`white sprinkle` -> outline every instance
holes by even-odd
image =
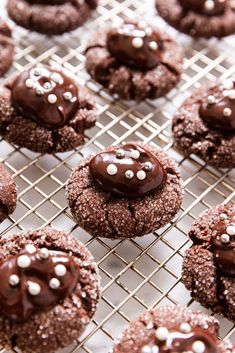
[[[153,166],[152,167],[152,163],[150,162],[145,162],[144,167],[145,170],[147,171],[151,171]]]
[[[224,116],[227,117],[231,116],[232,112],[233,111],[229,108],[224,108],[223,113]]]
[[[35,76],[40,76],[41,74],[41,68],[37,67],[33,69],[35,70],[33,71]]]
[[[222,234],[220,237],[221,243],[226,244],[228,244],[230,241],[230,236],[227,234]]]
[[[151,28],[149,27],[148,26],[145,30],[145,32],[147,36],[151,36],[153,32]]]
[[[131,158],[136,159],[138,159],[140,156],[140,152],[137,150],[133,150],[131,153]]]
[[[232,90],[234,87],[234,85],[233,80],[229,79],[225,80],[222,84],[224,89],[228,90]]]
[[[45,82],[43,86],[45,89],[49,90],[52,86],[50,82]]]
[[[132,43],[133,47],[138,49],[139,48],[143,47],[144,41],[143,43],[143,39],[139,37],[135,37],[134,39],[133,37]]]
[[[192,346],[192,349],[194,353],[204,353],[206,348],[204,343],[201,341],[195,341]]]
[[[154,51],[158,49],[158,45],[157,42],[153,41],[152,40],[149,44],[149,48]]]
[[[25,248],[27,252],[29,252],[31,254],[35,252],[36,252],[36,250],[35,246],[31,244],[27,244]]]
[[[180,326],[180,331],[183,333],[187,333],[191,332],[191,326],[187,323],[182,323]]]
[[[58,289],[60,286],[60,281],[56,278],[52,278],[49,283],[49,287],[53,289]]]
[[[142,20],[138,22],[138,27],[141,29],[145,29],[147,25],[147,23],[143,20]]]
[[[9,279],[9,284],[12,286],[17,286],[19,284],[20,280],[19,276],[14,274],[10,276]]]
[[[44,91],[42,87],[37,87],[36,90],[36,94],[41,96],[42,95],[44,94]]]
[[[142,353],[152,353],[151,347],[147,345],[145,345],[142,349]]]
[[[166,341],[167,337],[168,339],[169,332],[167,328],[163,327],[159,327],[156,331],[155,334],[156,338],[160,341]]]
[[[57,96],[53,94],[49,94],[51,95],[48,95],[48,102],[51,104],[55,104],[57,101]]]
[[[224,213],[220,215],[220,220],[226,220],[227,218],[227,214]]]
[[[215,8],[215,4],[213,0],[206,0],[204,4],[204,8],[208,11],[210,11],[214,9]]]
[[[232,91],[229,91],[228,97],[230,98],[228,99],[234,100],[235,98],[235,90],[230,90]]]
[[[112,176],[112,175],[116,175],[118,170],[117,169],[116,165],[112,164],[111,164],[109,165],[108,165],[107,169],[107,173]]]
[[[71,92],[65,92],[63,95],[64,99],[67,101],[71,101],[73,97]]]
[[[21,268],[25,268],[29,267],[31,263],[31,259],[26,255],[22,255],[18,257],[17,261],[17,265]]]
[[[235,235],[235,225],[230,225],[228,226],[227,226],[226,230],[228,235],[233,236]]]
[[[61,277],[65,275],[67,271],[66,267],[62,264],[58,264],[57,266],[56,264],[55,270],[55,274],[59,277]]]
[[[128,169],[125,173],[125,177],[128,179],[132,179],[134,176],[134,175],[133,171],[129,170]]]
[[[47,248],[41,248],[39,251],[39,255],[41,259],[47,259],[49,256],[49,252]]]
[[[34,87],[34,83],[33,80],[29,79],[28,78],[25,82],[26,87],[29,88],[33,88]]]
[[[146,328],[149,330],[154,328],[153,322],[151,321],[147,324]]]
[[[54,82],[59,84],[63,84],[63,80],[62,76],[58,73],[55,72],[51,74],[51,78]]]
[[[28,291],[32,296],[36,296],[39,295],[40,291],[41,293],[41,289],[40,285],[34,282],[28,281]]]
[[[152,353],[159,353],[159,347],[155,345],[153,345],[152,348]]]
[[[120,149],[116,151],[116,155],[118,158],[122,158],[126,155],[125,154],[124,150]]]
[[[137,176],[138,179],[142,181],[143,180],[146,178],[146,174],[143,170],[139,170],[141,171],[138,171],[136,176]]]
[[[207,103],[210,104],[215,104],[216,100],[214,96],[213,95],[209,95],[207,98]]]

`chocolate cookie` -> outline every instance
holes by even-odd
[[[0,18],[0,76],[3,76],[8,70],[11,67],[13,59],[14,53],[14,43],[13,43],[11,31],[6,22],[2,22]]]
[[[197,154],[207,163],[217,167],[226,168],[231,168],[235,167],[235,80],[230,79],[220,83],[215,83],[208,86],[204,86],[197,90],[191,97],[186,100],[176,114],[173,120],[173,134],[176,142],[180,149],[184,152]]]
[[[155,99],[164,95],[172,89],[179,81],[182,69],[183,56],[181,47],[165,33],[154,27],[150,27],[143,21],[136,23],[128,21],[124,23],[120,28],[113,28],[103,29],[94,34],[90,42],[86,51],[86,67],[92,78],[101,84],[113,94],[117,94],[124,99],[130,99],[141,100],[145,98]]]
[[[13,213],[16,207],[17,198],[17,194],[16,185],[12,177],[8,172],[3,166],[0,162],[0,222],[1,222],[6,218],[7,218],[9,214]]]
[[[112,238],[130,238],[144,235],[158,229],[171,221],[179,210],[182,200],[182,181],[178,170],[173,160],[164,152],[150,146],[145,146],[141,143],[129,143],[121,146],[110,147],[94,156],[90,156],[81,162],[73,171],[67,184],[67,198],[73,217],[78,224],[94,236]]]
[[[230,353],[234,352],[234,346],[227,340],[222,340],[218,339],[219,323],[215,318],[210,317],[199,311],[193,313],[190,309],[177,306],[169,306],[167,307],[162,307],[146,312],[130,323],[123,333],[119,342],[114,346],[113,353],[124,353],[128,352],[149,353],[226,353]]]
[[[49,35],[57,35],[71,31],[82,25],[91,15],[93,10],[97,7],[98,0],[53,0],[48,2],[47,0],[8,0],[8,13],[11,19],[21,26],[30,30]]]
[[[156,0],[156,7],[160,16],[164,18],[169,24],[180,31],[195,37],[203,37],[207,38],[215,36],[216,37],[224,37],[235,33],[235,8],[234,1],[228,0],[170,0],[166,2],[165,0]]]
[[[22,233],[0,241],[0,344],[8,349],[18,349],[23,353],[29,353],[54,352],[58,349],[67,346],[81,335],[95,312],[99,295],[99,278],[96,265],[89,251],[83,244],[73,237],[63,232],[57,231],[51,228],[46,228],[41,230]]]
[[[211,309],[213,312],[220,313],[234,321],[235,319],[235,299],[234,295],[235,291],[235,234],[235,202],[228,205],[220,205],[204,212],[194,223],[189,235],[194,244],[187,252],[184,260],[183,269],[183,282],[188,290],[190,290],[192,297],[197,300],[206,307]]]
[[[85,139],[84,130],[90,128],[95,124],[96,116],[96,109],[95,104],[91,100],[85,89],[78,85],[74,80],[67,76],[62,71],[54,70],[49,67],[36,67],[13,76],[6,80],[0,87],[0,133],[6,140],[19,146],[28,148],[36,152],[45,153],[63,152],[71,150],[84,143]]]

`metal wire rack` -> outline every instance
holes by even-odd
[[[186,233],[194,220],[203,210],[220,203],[226,203],[235,198],[235,172],[231,170],[221,170],[210,167],[194,155],[185,158],[174,148],[171,132],[171,116],[184,99],[205,80],[214,80],[219,77],[225,78],[235,73],[235,59],[233,53],[235,49],[234,36],[220,41],[215,39],[194,41],[166,25],[155,13],[153,0],[100,0],[100,5],[92,20],[86,23],[84,27],[61,37],[47,37],[26,31],[11,23],[16,43],[15,63],[9,75],[16,70],[20,71],[37,63],[47,63],[61,66],[76,75],[77,80],[93,92],[99,107],[100,118],[95,127],[87,133],[87,143],[78,150],[68,153],[52,155],[39,155],[25,149],[20,149],[0,140],[0,158],[14,177],[18,187],[18,204],[15,213],[0,225],[1,236],[25,230],[49,225],[70,232],[86,244],[99,264],[103,290],[98,310],[93,320],[80,340],[65,349],[62,353],[93,352],[108,352],[115,340],[129,321],[145,310],[160,305],[177,303],[197,309],[201,306],[192,300],[181,282],[181,266],[185,249],[191,245]],[[82,157],[112,144],[116,144],[130,140],[139,140],[159,146],[168,152],[179,164],[184,181],[185,195],[181,210],[173,222],[157,232],[141,238],[128,241],[114,241],[103,239],[95,239],[75,225],[66,204],[64,188],[65,183],[72,169]],[[158,24],[181,42],[185,49],[184,71],[180,84],[164,98],[153,101],[147,100],[138,104],[114,99],[99,85],[91,81],[84,69],[84,50],[87,37],[91,31],[113,22],[118,22],[125,16],[133,17],[138,15]],[[221,326],[221,337],[229,337],[235,341],[235,327],[226,319],[220,318]],[[0,9],[4,16],[5,0],[1,0]],[[7,352],[3,349],[0,353]]]

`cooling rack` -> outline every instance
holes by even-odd
[[[231,170],[219,170],[208,166],[200,159],[193,155],[185,157],[174,147],[171,132],[171,121],[172,115],[183,100],[206,80],[212,81],[219,77],[225,78],[235,73],[235,59],[233,53],[235,49],[235,39],[231,37],[220,41],[213,39],[209,41],[201,40],[196,41],[178,33],[163,22],[155,13],[153,0],[101,0],[97,12],[83,28],[59,37],[47,37],[26,31],[11,23],[16,43],[15,63],[8,74],[25,69],[37,63],[44,63],[62,67],[74,75],[79,83],[87,86],[94,96],[99,108],[100,118],[95,127],[88,132],[86,144],[73,152],[49,156],[36,154],[26,149],[18,148],[0,140],[0,158],[14,177],[18,187],[18,204],[15,213],[0,225],[0,233],[3,237],[20,231],[49,225],[69,232],[86,244],[98,263],[102,280],[102,295],[97,313],[81,339],[60,352],[67,353],[88,352],[107,353],[129,321],[145,310],[159,305],[176,304],[187,305],[194,309],[201,309],[199,304],[193,301],[181,282],[181,268],[184,251],[191,245],[187,235],[188,230],[193,221],[202,211],[219,203],[226,203],[235,198],[235,172]],[[137,140],[159,146],[168,152],[178,162],[184,182],[185,190],[184,202],[175,220],[162,229],[150,235],[137,239],[122,241],[113,241],[105,239],[95,239],[75,225],[66,204],[64,185],[71,171],[81,158],[112,144],[116,144],[130,140]],[[164,98],[153,101],[147,100],[141,103],[126,102],[113,98],[99,85],[91,81],[84,69],[84,54],[85,42],[91,31],[111,23],[119,23],[124,16],[144,18],[164,28],[184,46],[185,50],[184,74],[179,85]],[[220,317],[221,327],[221,337],[229,337],[235,341],[235,328],[231,322]],[[6,16],[4,9],[5,0],[0,0],[1,15]],[[3,349],[0,353],[7,352]]]

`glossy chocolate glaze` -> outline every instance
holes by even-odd
[[[111,193],[117,196],[127,198],[134,198],[143,196],[157,190],[165,184],[167,178],[167,174],[161,163],[159,161],[154,155],[143,147],[133,144],[127,144],[118,147],[114,150],[107,152],[102,152],[93,157],[89,165],[91,174],[94,180],[103,190]],[[110,165],[117,169],[117,173],[112,175],[108,173],[107,169]],[[133,153],[139,154],[139,158],[132,158]],[[128,178],[126,175],[127,170],[132,175]],[[123,154],[122,158],[117,154]],[[140,179],[136,176],[140,174]],[[151,168],[147,168],[150,166],[151,162]],[[144,176],[142,180],[142,175]]]
[[[115,28],[111,29],[108,33],[107,40],[107,46],[112,56],[116,57],[119,62],[131,67],[141,70],[147,70],[151,69],[155,67],[161,62],[163,46],[161,39],[158,33],[154,31],[149,27],[140,26],[139,24],[125,23],[119,28]],[[138,41],[142,41],[142,45],[138,45]],[[137,45],[134,44],[137,38]]]
[[[218,92],[214,93],[215,103],[208,103],[208,98],[205,98],[202,102],[199,108],[199,113],[201,118],[210,126],[215,129],[218,129],[226,132],[230,132],[235,130],[235,90],[235,82],[233,90],[225,90],[222,92],[218,87]],[[224,111],[228,109],[231,111],[231,114],[227,116]],[[230,93],[234,95],[231,99],[229,96]]]
[[[183,7],[187,10],[191,10],[198,13],[205,15],[210,16],[220,15],[223,14],[226,8],[226,4],[228,0],[214,0],[212,4],[211,0],[178,0]]]
[[[37,67],[30,70],[22,72],[16,79],[12,87],[12,102],[15,108],[25,117],[30,118],[49,128],[58,128],[64,126],[74,115],[79,107],[78,96],[78,89],[76,83],[70,78],[60,71],[54,70],[48,67]],[[63,94],[67,94],[71,95],[71,99],[66,99]],[[40,75],[34,73],[40,72]],[[51,100],[56,98],[56,101]],[[55,80],[54,76],[58,78]]]
[[[173,329],[169,331],[166,340],[160,340],[156,337],[154,341],[151,346],[157,346],[159,350],[159,353],[180,353],[184,352],[197,353],[197,346],[203,344],[205,348],[203,353],[219,353],[219,349],[217,347],[217,341],[216,337],[205,330],[199,327],[193,327],[195,328],[190,328],[190,332],[181,332],[179,328]]]
[[[233,216],[229,216],[224,220],[219,220],[215,225],[212,232],[211,243],[212,248],[216,265],[220,272],[225,275],[235,277],[235,236],[229,236],[227,231],[227,227],[233,225],[235,230],[235,213]],[[221,237],[222,235],[226,235],[229,241],[224,242]]]
[[[25,321],[29,319],[32,314],[41,311],[48,311],[71,294],[74,290],[78,281],[79,275],[79,269],[73,257],[62,252],[50,251],[48,258],[41,258],[39,250],[35,249],[35,252],[31,253],[25,250],[16,255],[10,256],[0,263],[0,310],[8,317],[14,320],[21,321]],[[21,255],[26,255],[30,260],[30,265],[25,268],[20,268],[17,262]],[[28,288],[30,282],[40,286],[41,290],[38,295],[30,295]],[[58,276],[55,272],[55,266],[62,263],[66,268],[66,273],[62,276]],[[49,283],[52,278],[60,281],[59,287],[53,290],[49,285]],[[17,275],[19,279],[19,283],[16,285],[11,285],[9,281],[11,275]]]

